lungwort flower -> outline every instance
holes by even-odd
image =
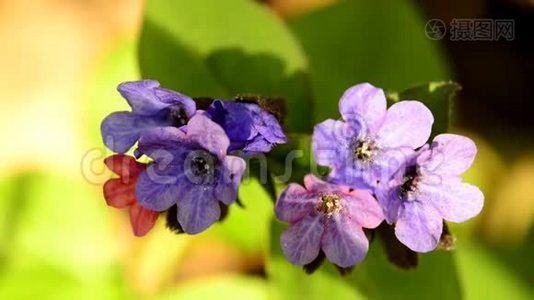
[[[114,155],[105,159],[104,162],[108,168],[121,177],[108,180],[103,187],[105,199],[108,205],[120,209],[129,208],[130,221],[133,231],[136,236],[143,236],[151,230],[159,216],[159,212],[151,211],[140,206],[136,198],[135,188],[138,176],[141,172],[145,170],[146,165],[138,162],[132,157],[124,155]]]
[[[346,184],[356,188],[374,188],[380,180],[386,180],[402,165],[404,160],[412,154],[414,149],[422,146],[427,140],[431,132],[433,117],[429,109],[419,101],[399,101],[386,110],[386,98],[383,91],[367,83],[363,83],[349,88],[342,97],[339,103],[339,109],[344,121],[329,119],[315,126],[313,137],[313,151],[318,164],[331,167],[330,179],[334,182]]]
[[[278,219],[289,223],[289,228],[281,235],[281,244],[283,252],[291,263],[299,265],[305,265],[311,263],[322,251],[329,261],[340,267],[345,268],[353,266],[363,260],[368,250],[368,240],[362,228],[375,228],[382,222],[383,216],[381,208],[369,192],[365,190],[354,190],[346,186],[335,185],[322,181],[312,175],[307,175],[304,180],[305,187],[292,183],[284,190],[276,204],[275,212]]]
[[[104,143],[108,148],[115,152],[124,153],[130,149],[138,140],[143,133],[149,129],[156,127],[167,126],[174,126],[179,127],[185,125],[194,114],[196,110],[196,104],[191,98],[176,92],[160,87],[159,82],[152,80],[143,80],[141,81],[125,82],[118,85],[118,90],[132,108],[132,112],[115,112],[106,117],[101,125],[101,132]]]
[[[242,150],[249,153],[268,152],[277,144],[283,144],[288,141],[278,121],[274,115],[254,103],[215,100],[207,111],[213,120],[224,128],[231,142],[229,150]]]
[[[483,206],[484,197],[481,191],[475,186],[462,182],[461,176],[471,165],[476,154],[476,146],[469,138],[452,134],[442,134],[435,137],[431,145],[424,147],[408,161],[405,168],[399,169],[389,182],[381,184],[377,189],[377,197],[384,210],[386,221],[390,224],[395,224],[395,234],[400,241],[415,252],[427,252],[435,249],[438,244],[443,228],[443,219],[452,222],[463,222],[479,214]]]
[[[155,211],[164,211],[177,204],[177,219],[185,233],[194,234],[204,231],[221,217],[221,205],[230,205],[236,200],[238,188],[245,168],[245,161],[239,157],[227,155],[229,140],[223,129],[203,114],[199,112],[181,129],[173,127],[156,128],[144,134],[139,141],[139,147],[135,153],[145,154],[154,160],[139,177],[137,185],[137,196],[142,206]]]

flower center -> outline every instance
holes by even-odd
[[[407,198],[408,193],[416,191],[417,187],[417,179],[418,175],[417,170],[415,166],[410,166],[406,171],[404,175],[403,182],[403,183],[400,187],[400,192],[403,199]]]
[[[219,161],[217,157],[206,151],[202,149],[199,149],[190,151],[185,159],[184,168],[184,172],[187,177],[191,183],[195,184],[208,185],[215,183],[219,176],[218,167],[220,166]]]
[[[208,162],[206,158],[201,156],[197,156],[192,159],[191,163],[191,167],[192,173],[196,176],[201,176],[206,175],[212,171],[212,167]]]
[[[327,194],[320,197],[320,200],[316,208],[317,211],[324,214],[328,216],[330,216],[334,213],[340,210],[341,207],[340,198],[338,195],[334,194]]]
[[[189,120],[185,110],[181,107],[177,107],[175,108],[171,108],[169,114],[169,118],[172,126],[179,127],[186,125]]]
[[[371,141],[367,140],[359,140],[354,143],[353,152],[354,158],[358,160],[366,162],[366,161],[370,161],[374,156],[376,153],[377,148],[375,144]]]

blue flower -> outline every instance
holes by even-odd
[[[381,183],[377,189],[376,196],[384,211],[386,220],[390,224],[395,224],[395,233],[399,241],[412,250],[418,252],[428,252],[434,250],[438,245],[443,229],[443,220],[454,222],[463,222],[479,214],[483,207],[484,195],[476,186],[462,182],[461,176],[471,165],[475,157],[477,150],[475,143],[467,137],[453,134],[440,134],[435,137],[431,145],[426,145],[408,160],[405,168],[399,169],[389,181]]]
[[[263,109],[258,105],[253,103],[249,103],[215,100],[207,110],[207,114],[209,114],[213,121],[222,126],[226,132],[230,140],[230,150],[242,150],[246,153],[265,153],[271,151],[276,144],[282,144],[288,141],[278,121],[274,115]]]
[[[152,128],[166,126],[174,126],[179,127],[185,125],[190,118],[195,114],[196,108],[196,104],[191,98],[176,92],[160,87],[159,82],[152,80],[143,80],[139,81],[125,82],[118,85],[118,90],[132,108],[131,112],[122,111],[113,113],[107,116],[103,121],[101,125],[101,132],[104,143],[111,150],[118,153],[125,153],[135,144],[144,132]]]
[[[344,121],[329,119],[315,126],[313,136],[313,148],[315,159],[318,164],[331,167],[330,180],[334,182],[348,185],[357,188],[374,189],[380,181],[388,180],[393,173],[412,155],[415,149],[422,146],[430,136],[433,119],[432,113],[423,103],[416,101],[400,101],[386,109],[386,98],[383,91],[367,83],[354,85],[346,91],[339,102],[339,109]]]
[[[148,155],[154,161],[139,176],[136,189],[138,201],[144,208],[156,211],[164,211],[177,204],[177,220],[185,232],[191,234],[200,233],[219,220],[221,213],[221,205],[231,205],[237,197],[238,188],[246,165],[244,160],[239,157],[226,155],[230,142],[223,128],[212,121],[203,113],[198,113],[189,120],[186,126],[181,128],[171,127],[165,127],[155,128],[143,134],[139,141],[139,146],[135,153]]]

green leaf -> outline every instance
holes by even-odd
[[[237,248],[246,252],[258,252],[265,253],[268,246],[270,221],[273,214],[272,201],[267,193],[257,180],[252,178],[243,182],[240,187],[239,196],[244,205],[244,209],[235,204],[229,206],[229,215],[224,221],[211,227],[207,233],[217,239],[221,238],[229,242]]]
[[[336,4],[290,21],[290,27],[300,41],[309,58],[312,87],[315,101],[314,120],[316,122],[329,118],[335,118],[339,116],[337,103],[344,90],[353,85],[362,82],[368,82],[388,90],[399,90],[423,82],[434,80],[445,80],[450,78],[449,71],[441,55],[438,42],[432,41],[425,37],[423,19],[411,1],[396,0],[390,1],[358,0],[360,1],[340,1]]]
[[[263,186],[265,190],[268,194],[273,203],[275,203],[277,199],[276,183],[275,182],[271,174],[267,174],[266,178],[267,180],[263,185]]]
[[[0,199],[4,200],[0,202],[0,273],[4,268],[10,253],[8,246],[11,245],[13,240],[17,234],[21,224],[23,221],[23,213],[25,208],[28,204],[26,194],[28,191],[27,187],[32,183],[34,177],[32,173],[9,178],[0,181]]]
[[[269,171],[282,182],[301,182],[304,176],[312,171],[311,168],[313,161],[311,154],[311,136],[302,134],[292,134],[288,136],[289,143],[277,146],[270,155],[269,166]]]
[[[460,278],[465,287],[465,299],[531,299],[534,291],[533,288],[520,279],[516,273],[486,249],[481,246],[474,243],[464,242],[466,243],[459,243],[457,251]],[[529,261],[530,253],[520,258],[523,260]]]
[[[391,102],[396,102],[402,100],[417,100],[422,102],[431,110],[434,117],[434,122],[432,132],[432,137],[438,134],[447,132],[451,122],[453,100],[456,94],[461,88],[460,84],[450,81],[444,81],[440,82],[432,82],[407,89],[399,93],[388,94],[388,100]]]
[[[436,251],[419,255],[419,262],[416,269],[408,270],[403,270],[395,266],[388,261],[379,240],[376,240],[371,243],[367,257],[361,265],[356,267],[352,275],[346,279],[361,289],[370,299],[404,299],[408,298],[417,299],[460,299],[462,294],[461,286],[457,274],[457,270],[453,252]]]
[[[86,183],[51,174],[37,173],[25,173],[1,183],[2,190],[9,184],[10,198],[4,198],[8,204],[8,215],[4,221],[9,222],[9,228],[4,228],[2,242],[8,242],[9,248],[3,249],[2,264],[0,270],[1,285],[0,286],[0,299],[18,299],[42,297],[46,299],[71,299],[75,297],[82,299],[92,299],[121,298],[125,296],[126,290],[120,269],[116,265],[116,249],[111,232],[111,224],[102,221],[108,208],[101,196],[101,190],[93,188]]]
[[[312,141],[311,135],[303,134],[291,134],[288,136],[289,142],[286,144],[278,145],[269,156],[269,170],[281,183],[294,182],[302,182],[305,175],[311,173],[320,176],[327,174],[328,168],[319,166],[315,163],[311,147]]]
[[[500,260],[507,265],[517,274],[517,277],[521,277],[526,283],[532,287],[534,287],[534,269],[534,260],[528,259],[534,251],[534,227],[531,226],[529,234],[523,237],[522,242],[500,243],[491,244],[490,248],[495,255],[497,255]]]
[[[225,275],[183,283],[158,297],[155,299],[162,300],[166,299],[181,300],[205,299],[230,300],[236,299],[259,300],[268,300],[267,282],[258,278],[252,277],[233,275]]]
[[[266,8],[257,3],[247,0],[199,0],[195,1],[179,0],[174,1],[162,0],[150,0],[147,4],[139,50],[139,60],[142,76],[159,80],[163,85],[194,97],[203,96],[231,98],[238,94],[250,93],[266,96],[280,96],[286,100],[288,110],[287,129],[300,132],[311,129],[311,120],[301,112],[310,108],[311,98],[308,86],[307,62],[299,46],[283,23]]]

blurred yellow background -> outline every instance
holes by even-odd
[[[261,271],[262,259],[258,253],[242,253],[216,238],[200,237],[193,244],[187,236],[177,237],[165,230],[162,221],[151,235],[141,240],[132,236],[127,214],[107,208],[101,193],[101,185],[111,175],[103,169],[104,148],[99,138],[99,120],[116,108],[125,106],[114,88],[121,80],[136,79],[138,75],[135,58],[135,43],[142,15],[142,1],[132,0],[105,1],[1,0],[0,5],[0,46],[1,139],[6,142],[0,151],[2,158],[0,173],[0,250],[0,299],[36,297],[59,298],[117,299],[131,294],[153,295],[186,279],[203,278],[210,274],[223,274],[210,284],[216,292],[216,285],[232,281],[233,277],[224,274]],[[182,295],[195,294],[197,282],[191,281],[192,288],[181,288]],[[253,296],[260,287],[251,279],[249,291]],[[103,90],[107,98],[94,101],[91,97],[99,94],[96,90]],[[92,106],[96,104],[110,103],[110,107],[102,107],[96,115]],[[177,268],[184,254],[187,248],[187,260]]]
[[[0,50],[0,89],[2,93],[1,109],[2,115],[0,122],[2,128],[12,130],[2,130],[1,137],[3,141],[11,141],[9,146],[2,149],[3,165],[0,171],[3,177],[22,168],[48,168],[67,173],[71,176],[79,176],[79,168],[80,158],[88,145],[84,135],[88,132],[83,128],[89,124],[78,121],[86,112],[88,105],[84,99],[83,91],[86,87],[90,74],[96,70],[115,39],[133,39],[139,28],[143,2],[135,0],[101,1],[22,0],[11,1],[2,0],[0,4],[0,38],[2,46]]]

